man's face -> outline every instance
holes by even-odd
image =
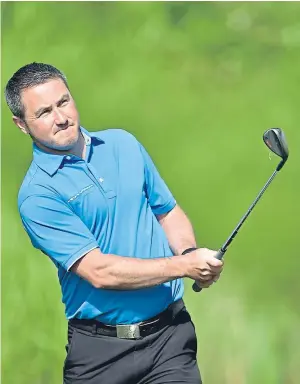
[[[22,100],[25,110],[25,116],[23,121],[14,116],[14,121],[24,133],[29,134],[35,142],[49,149],[65,151],[71,150],[78,141],[79,135],[79,115],[74,101],[68,89],[62,80],[58,79],[54,79],[42,84],[38,85],[34,87],[25,89],[21,94]]]

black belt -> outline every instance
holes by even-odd
[[[72,327],[77,328],[90,333],[128,339],[138,339],[157,332],[166,326],[171,325],[175,317],[185,306],[183,300],[181,299],[171,304],[165,311],[152,318],[142,322],[134,324],[114,325],[107,325],[96,320],[92,319],[76,319],[76,318],[69,320],[69,325]]]

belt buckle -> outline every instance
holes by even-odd
[[[116,325],[117,335],[118,338],[127,339],[136,339],[140,338],[140,329],[139,324],[130,324],[128,325]]]

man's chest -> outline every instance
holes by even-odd
[[[63,200],[70,208],[87,226],[93,232],[101,227],[102,229],[110,222],[114,221],[117,214],[122,215],[130,213],[130,210],[137,209],[145,198],[144,185],[145,181],[144,176],[144,165],[141,157],[120,154],[117,156],[114,154],[104,156],[94,156],[89,162],[81,161],[65,163],[62,169],[57,174],[53,181]]]

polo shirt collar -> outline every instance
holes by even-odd
[[[67,155],[62,155],[50,153],[47,152],[38,147],[34,142],[33,145],[33,157],[34,161],[41,169],[45,171],[51,176],[56,172],[61,165],[63,161]],[[80,130],[85,140],[86,146],[90,146],[93,141],[101,143],[104,143],[104,141],[98,137],[89,132],[81,126]]]

